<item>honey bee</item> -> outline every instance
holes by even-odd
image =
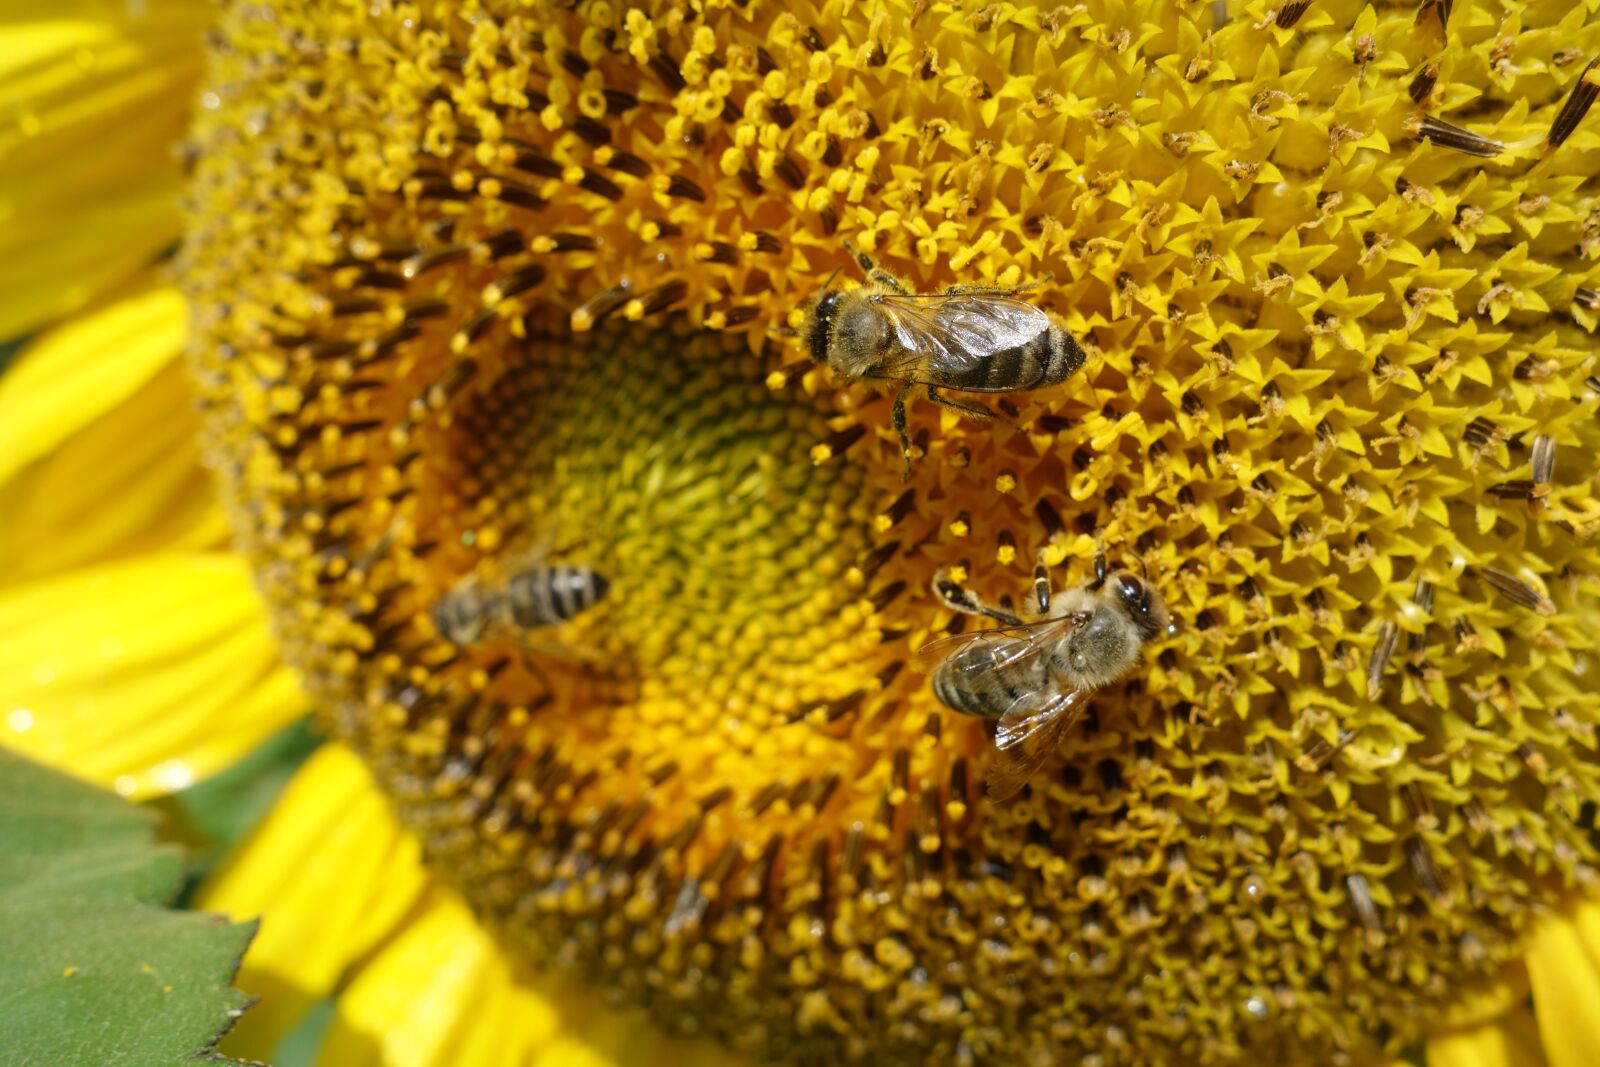
[[[437,600],[432,611],[433,620],[440,633],[453,644],[466,646],[498,634],[542,628],[566,622],[604,599],[610,583],[602,574],[583,564],[550,564],[536,557],[523,560],[510,575],[500,580],[487,582],[471,574]]]
[[[994,742],[998,754],[987,775],[986,787],[991,800],[1004,801],[1017,793],[1043,763],[1095,693],[1127,675],[1138,664],[1145,643],[1177,631],[1161,598],[1149,582],[1147,569],[1142,579],[1127,570],[1110,571],[1104,554],[1096,554],[1094,581],[1052,599],[1046,569],[1037,570],[1035,584],[1041,618],[1030,623],[989,605],[940,575],[934,578],[934,594],[954,610],[996,618],[1002,627],[942,638],[923,646],[917,654],[919,664],[932,672],[933,693],[954,712],[999,720]]]
[[[943,388],[982,393],[1031,391],[1063,382],[1084,365],[1085,354],[1073,336],[1042,310],[1013,297],[1048,281],[1050,275],[1011,289],[978,285],[954,285],[941,293],[915,294],[846,241],[845,246],[868,277],[869,286],[849,291],[831,289],[831,276],[819,295],[806,303],[806,317],[799,333],[812,358],[846,378],[898,381],[892,414],[905,462],[904,478],[910,478],[911,446],[906,430],[905,396],[912,386],[924,386],[929,400],[979,419],[992,419],[992,413],[981,406],[955,401],[938,392]]]

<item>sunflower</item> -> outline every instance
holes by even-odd
[[[1326,1063],[1589,1064],[1600,1045],[1595,636],[1600,174],[1600,3],[1010,3],[375,3],[354,7],[274,2],[152,13],[109,4],[6,23],[0,82],[19,101],[0,202],[32,228],[0,320],[13,333],[52,323],[0,382],[0,493],[10,522],[0,609],[0,688],[8,742],[138,797],[180,789],[234,761],[312,703],[329,738],[200,898],[202,906],[266,918],[240,982],[264,997],[233,1040],[262,1056],[321,998],[335,1004],[322,1062],[462,1063],[747,1056],[757,1062]],[[1036,566],[1059,587],[1088,581],[1096,552],[1143,562],[1181,631],[1152,643],[1131,679],[1104,690],[1019,797],[985,800],[990,732],[935,700],[914,652],[964,623],[931,588],[936,576],[1004,605],[1030,596]],[[857,285],[846,239],[917,293],[965,283],[1020,288],[1080,339],[1088,364],[1063,386],[998,398],[988,421],[913,400],[907,482],[885,389],[829,375],[786,337],[832,274]],[[604,576],[606,595],[557,629],[461,636],[439,611],[553,559]]]

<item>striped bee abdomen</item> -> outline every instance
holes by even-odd
[[[589,567],[578,565],[536,565],[513,576],[508,580],[505,591],[511,620],[515,625],[525,628],[543,627],[565,622],[599,602],[607,592],[610,584],[605,577]]]
[[[994,352],[981,362],[956,373],[946,372],[936,376],[948,387],[978,392],[998,392],[1027,391],[1057,384],[1070,377],[1084,365],[1086,355],[1070,332],[1053,322],[1049,327],[1019,346]]]
[[[1027,692],[1037,691],[1046,685],[1045,666],[1041,658],[1036,658],[1016,664],[1001,665],[995,662],[996,643],[981,642],[964,648],[942,663],[935,672],[931,683],[935,696],[950,709],[962,714],[988,718],[999,718],[1016,698]]]

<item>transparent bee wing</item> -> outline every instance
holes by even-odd
[[[1026,344],[1050,328],[1050,320],[1043,311],[1022,301],[998,295],[969,294],[948,297],[937,306],[937,319],[955,342],[970,351],[1001,351],[1016,348]]]
[[[925,673],[931,673],[947,660],[952,660],[968,649],[981,644],[988,646],[992,657],[987,662],[990,667],[1011,668],[1026,663],[1052,645],[1067,630],[1083,621],[1082,613],[1073,613],[1057,618],[1049,618],[1012,626],[1005,626],[942,637],[922,645],[912,658],[915,667]]]
[[[508,546],[492,564],[494,576],[502,579],[525,571],[549,561],[554,540],[553,534],[546,532],[541,534],[535,539],[521,541]]]
[[[1051,689],[1029,691],[1017,697],[1000,717],[995,739],[996,754],[986,777],[986,791],[993,802],[1003,802],[1018,793],[1050,755],[1055,752],[1064,733],[1077,719],[1089,697],[1090,690],[1071,689],[1064,692]]]
[[[931,360],[947,371],[962,372],[975,368],[995,354],[1023,346],[1050,328],[1050,321],[1042,310],[1010,297],[991,294],[880,295],[874,298],[894,329],[902,354],[885,361],[884,371],[887,376],[909,376],[897,374]]]
[[[599,664],[614,660],[614,655],[610,655],[596,642],[536,640],[525,629],[514,632],[514,644],[521,652],[562,660],[575,660],[590,664]]]
[[[917,377],[919,369],[928,363],[963,368],[978,362],[957,345],[954,350],[946,343],[945,332],[939,325],[935,308],[928,303],[882,296],[874,298],[894,331],[898,350],[885,357],[880,372],[883,376],[910,380]]]

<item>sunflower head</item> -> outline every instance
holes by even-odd
[[[1595,94],[1600,25],[1585,6],[1301,4],[1083,3],[1067,6],[491,3],[232,7],[213,40],[182,266],[197,328],[192,360],[207,397],[208,451],[287,648],[342,735],[367,756],[432,860],[526,960],[570,965],[672,1026],[707,1031],[769,1059],[1228,1063],[1250,1054],[1349,1064],[1520,993],[1512,962],[1532,911],[1594,880],[1596,530],[1593,336],[1600,279],[1599,139],[1580,120]],[[1103,688],[1024,793],[1001,805],[981,796],[993,729],[936,701],[914,650],[962,623],[934,576],[1016,613],[1041,566],[1061,589],[1089,584],[1099,552],[1142,563],[1180,632],[1158,632],[1127,679]],[[1018,289],[1081,342],[1085,365],[1060,386],[993,397],[986,421],[912,398],[906,485],[886,392],[837,360],[817,328],[860,282],[844,238],[919,294],[963,283]],[[465,581],[502,582],[532,558],[590,566],[610,583],[605,600],[564,626],[454,644],[437,632],[435,606]]]

